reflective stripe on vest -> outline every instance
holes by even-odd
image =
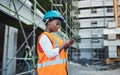
[[[66,57],[65,59],[55,60],[50,61],[42,63],[43,64],[37,64],[37,68],[40,68],[52,65],[61,64],[68,62],[67,61]]]
[[[55,45],[55,47],[56,47],[60,46],[58,45],[58,41],[53,37]],[[59,60],[60,58],[59,54],[57,57],[56,55],[56,59]]]

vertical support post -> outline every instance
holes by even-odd
[[[7,75],[7,65],[8,57],[7,59],[8,55],[8,46],[9,40],[8,42],[9,38],[9,26],[5,26],[5,34],[4,38],[5,36],[4,45],[3,58],[3,65],[2,70],[3,68],[2,75]]]
[[[8,62],[10,62],[9,58],[12,58],[15,53],[16,53],[17,47],[17,38],[18,30],[16,28],[10,27],[6,25],[5,30],[5,34],[4,38],[5,36],[4,45],[3,59],[3,68],[2,75],[14,75],[16,70],[16,60],[14,60],[8,65],[7,66]]]
[[[89,53],[91,56],[92,59],[94,55],[93,44],[91,41],[94,39],[90,39],[90,43],[91,47]],[[93,17],[91,12],[90,17],[91,17],[90,21],[91,23],[91,27],[93,27],[92,22],[92,17]],[[92,7],[92,0],[90,0],[90,7],[92,8],[91,11],[95,8]],[[90,30],[91,38],[93,37],[93,29]],[[94,63],[94,60],[92,60],[92,63]],[[87,53],[87,52],[86,51],[86,53]]]
[[[103,19],[104,17],[104,27],[105,25],[105,21],[106,23],[105,18],[105,11],[106,13],[105,6],[105,0],[103,0],[103,4],[104,8],[103,7],[104,12],[103,10],[104,15]]]
[[[53,0],[49,0],[51,1],[51,10],[53,10]]]
[[[114,9],[114,19],[116,24],[116,28],[118,28],[118,18],[117,20],[118,16],[117,4],[117,0],[113,0],[113,3],[114,7],[113,5]]]
[[[36,41],[35,43],[36,34],[35,31],[36,27],[36,23],[35,25],[36,21],[36,10],[37,12],[36,5],[36,0],[34,0],[34,20],[33,33],[33,45],[32,49],[34,50],[33,53],[34,56],[35,54],[35,45]]]
[[[35,22],[36,24],[36,13],[37,11],[36,6],[37,2],[38,1],[34,0],[34,14],[33,18],[34,22],[33,31],[33,47],[32,45],[33,54],[32,58],[34,69],[35,67],[36,69],[35,58],[35,53],[36,55],[35,51],[35,47],[36,43],[35,45],[36,41],[35,43],[36,39],[36,33],[35,32],[36,26]],[[35,75],[35,69],[34,70],[33,75]]]
[[[67,0],[66,1],[66,5],[65,3],[66,7],[65,5],[66,13],[66,35],[67,33],[67,25],[68,19],[67,15],[68,17],[67,12]]]

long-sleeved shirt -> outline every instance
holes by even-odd
[[[40,43],[41,47],[48,58],[51,58],[56,56],[59,55],[59,47],[53,49],[52,46],[52,44],[47,35],[43,34],[41,37],[40,41],[39,39],[39,45]]]

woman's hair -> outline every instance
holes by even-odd
[[[47,19],[45,23],[46,27],[48,23],[48,21],[53,21],[55,19]]]
[[[52,21],[56,19],[60,19],[58,18],[49,18],[51,19],[47,19],[45,23],[46,27],[48,23],[48,21]]]

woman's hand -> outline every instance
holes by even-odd
[[[62,49],[66,49],[65,50],[69,47],[74,43],[74,39],[69,39],[71,40],[64,41],[62,46],[59,47],[61,52]]]
[[[70,44],[71,46],[74,42],[74,39],[70,39]]]
[[[66,48],[70,47],[74,42],[74,39],[71,39],[63,42],[63,47]]]

